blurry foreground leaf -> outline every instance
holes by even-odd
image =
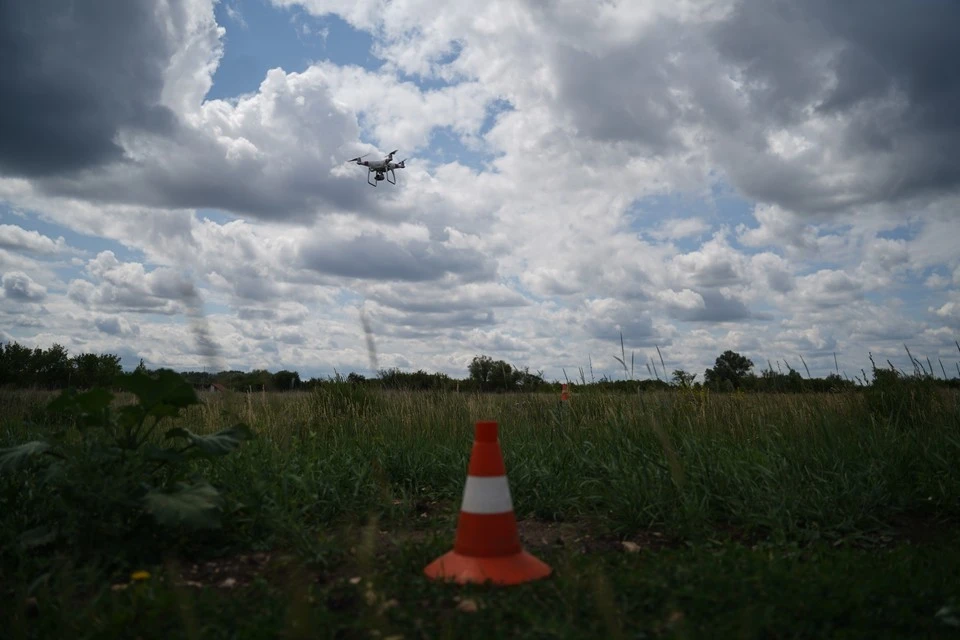
[[[27,549],[43,546],[53,541],[57,538],[57,532],[47,527],[41,526],[26,531],[21,534],[19,540],[22,548]]]
[[[199,399],[194,389],[182,376],[170,370],[161,369],[151,376],[141,372],[135,372],[118,377],[116,384],[120,388],[137,396],[140,406],[150,415],[159,416],[176,414],[170,408],[183,408],[200,403]]]
[[[14,471],[24,465],[31,457],[45,453],[50,449],[50,445],[43,441],[31,441],[12,447],[0,449],[0,473],[5,473]]]
[[[181,437],[186,438],[203,453],[210,456],[221,456],[229,453],[238,447],[242,440],[251,439],[252,431],[245,424],[239,424],[210,435],[199,435],[186,428],[173,428],[166,432],[165,438]]]
[[[151,490],[144,498],[146,509],[161,525],[175,527],[182,525],[192,529],[215,529],[220,527],[220,516],[223,506],[223,499],[215,488],[204,480],[190,485],[178,483],[176,491],[170,492]]]

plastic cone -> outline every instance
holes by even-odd
[[[474,440],[453,549],[429,564],[423,572],[432,579],[451,580],[460,584],[491,582],[504,585],[514,585],[546,577],[553,571],[550,567],[523,549],[520,541],[504,464],[498,440],[498,426],[495,421],[476,422]]]

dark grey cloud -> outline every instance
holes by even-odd
[[[217,209],[261,219],[309,223],[319,214],[332,210],[353,211],[364,217],[382,219],[406,219],[415,212],[398,207],[390,214],[386,207],[395,195],[386,188],[372,189],[366,183],[366,169],[357,168],[353,175],[335,176],[330,173],[338,160],[364,153],[369,149],[358,150],[349,140],[359,132],[355,118],[341,113],[336,124],[324,117],[323,138],[291,146],[289,140],[261,141],[257,151],[266,157],[239,162],[228,158],[230,151],[214,137],[209,126],[200,131],[182,127],[159,143],[147,157],[109,166],[95,173],[49,175],[38,183],[47,194],[81,199],[97,203],[179,209]],[[286,129],[317,132],[316,123],[304,121],[275,124]],[[328,111],[330,95],[319,95],[308,103],[317,113]],[[233,131],[237,139],[268,135],[262,131]],[[296,99],[292,94],[263,100],[263,104]]]
[[[375,336],[382,335],[406,339],[434,339],[447,331],[457,329],[470,329],[482,327],[494,327],[497,323],[496,314],[490,310],[466,310],[449,312],[425,313],[408,313],[398,312],[388,309],[382,309],[370,314],[372,330]]]
[[[114,316],[112,317],[107,317],[97,318],[95,321],[95,326],[102,332],[111,335],[120,335],[122,332],[122,328],[118,317]]]
[[[789,271],[782,269],[771,269],[766,272],[766,278],[768,286],[773,290],[779,293],[787,293],[795,288],[794,276]]]
[[[649,346],[655,342],[656,333],[650,314],[646,312],[635,313],[630,309],[625,307],[616,310],[609,317],[589,317],[585,322],[588,333],[597,339],[619,343],[622,331],[623,342],[627,346]]]
[[[390,240],[380,233],[362,235],[345,242],[312,242],[301,247],[299,258],[300,266],[325,274],[359,279],[421,282],[440,279],[447,274],[458,276],[462,282],[472,282],[491,279],[495,274],[497,265],[494,260],[473,249],[459,249],[436,243],[418,240],[409,241],[403,244]]]
[[[87,176],[53,176],[43,181],[43,190],[53,195],[83,198],[94,202],[185,209],[218,209],[263,219],[309,222],[320,212],[336,209],[357,212],[366,217],[388,217],[382,204],[391,194],[382,188],[375,192],[366,183],[366,169],[358,170],[355,176],[337,178],[328,174],[331,164],[318,158],[301,158],[294,162],[233,165],[224,158],[225,150],[216,146],[204,133],[182,131],[164,157],[160,154],[137,163],[132,162],[97,175],[95,180]],[[338,153],[336,149],[327,146],[324,151]],[[343,151],[343,159],[349,158],[349,152]]]
[[[305,335],[299,331],[289,329],[278,332],[276,339],[281,343],[293,345],[301,345],[306,344],[307,340]]]
[[[153,0],[108,0],[64,3],[57,0],[0,0],[0,97],[0,173],[31,178],[43,193],[100,203],[175,209],[221,209],[264,219],[306,221],[334,208],[372,217],[385,217],[383,201],[391,195],[367,186],[362,169],[345,178],[329,173],[342,161],[371,150],[356,143],[360,131],[354,114],[334,103],[321,75],[316,82],[288,83],[283,72],[265,80],[269,95],[255,102],[260,115],[232,119],[215,112],[198,124],[188,124],[168,105],[194,104],[201,83],[190,75],[204,72],[196,67],[210,63],[216,39],[215,24],[193,25],[197,11],[185,0],[170,0],[169,15]],[[184,67],[176,78],[164,75],[172,63]],[[129,150],[120,143],[121,132],[133,141]],[[206,40],[190,41],[198,29]],[[289,137],[276,132],[300,131]]]
[[[464,311],[509,307],[523,307],[531,304],[528,300],[514,290],[504,287],[479,288],[473,289],[458,285],[444,286],[444,282],[425,286],[419,284],[409,285],[394,285],[387,287],[378,287],[370,293],[370,299],[381,305],[409,313],[428,313]]]
[[[244,320],[271,320],[275,319],[277,314],[274,309],[267,309],[247,307],[239,307],[236,311],[237,318]]]
[[[0,169],[4,174],[34,177],[86,169],[121,160],[125,154],[114,138],[122,128],[167,133],[175,129],[176,119],[171,111],[160,103],[164,69],[172,51],[164,33],[164,25],[155,18],[156,4],[150,0],[99,0],[95,2],[63,2],[59,0],[0,0],[0,57],[3,66],[0,81]]]
[[[598,31],[589,7],[530,2],[537,18],[561,42],[548,49],[551,71],[558,87],[556,107],[559,119],[572,125],[578,136],[614,145],[618,152],[695,159],[704,154],[743,195],[805,214],[831,214],[870,204],[939,196],[960,186],[960,64],[960,40],[955,33],[960,20],[960,2],[945,0],[832,1],[739,0],[728,15],[704,22],[664,19],[638,29],[634,38],[613,44]],[[807,150],[780,156],[767,136],[776,133],[811,135]]]
[[[655,153],[678,148],[682,143],[675,130],[683,114],[681,107],[669,91],[674,65],[663,59],[663,53],[669,46],[659,37],[647,37],[616,48],[603,56],[597,56],[569,46],[558,47],[555,57],[560,100],[568,105],[581,133],[600,141],[616,143],[627,141],[639,143]],[[673,32],[665,27],[664,38],[670,38]]]
[[[956,36],[956,25],[960,24],[960,4],[952,0],[901,0],[836,2],[823,0],[796,3],[742,0],[728,19],[712,28],[710,36],[722,58],[742,72],[752,120],[762,125],[788,127],[804,120],[811,109],[824,116],[845,117],[847,123],[836,132],[842,160],[857,162],[863,173],[841,192],[818,183],[831,166],[800,162],[763,162],[774,158],[765,153],[731,170],[747,194],[799,210],[831,212],[854,205],[934,195],[960,187],[960,164],[957,150],[960,139],[960,64],[960,40]]]
[[[127,320],[119,316],[100,316],[94,319],[94,324],[100,332],[110,335],[116,336],[139,335],[140,329],[138,325],[130,325]]]
[[[5,296],[10,299],[25,302],[34,302],[42,300],[46,298],[46,289],[32,280],[27,274],[17,271],[4,273],[0,280]]]
[[[705,306],[693,308],[676,305],[667,305],[668,314],[672,317],[681,320],[693,322],[727,322],[751,318],[753,315],[747,306],[739,299],[724,294],[716,290],[701,290],[696,292],[702,297]]]

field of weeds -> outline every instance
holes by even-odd
[[[0,394],[0,525],[2,620],[7,637],[254,638],[484,638],[955,637],[960,631],[960,394],[927,388],[823,394],[710,394],[699,390],[629,394],[576,394],[565,404],[552,394],[481,394],[389,392],[343,383],[303,393],[199,393],[199,404],[175,399],[148,406],[149,392],[138,390],[146,415],[166,415],[161,429],[130,428],[141,440],[109,440],[110,428],[98,428],[103,400],[87,397],[53,414],[43,409],[56,394],[13,391]],[[458,587],[430,582],[421,572],[429,562],[451,548],[477,420],[496,420],[521,537],[526,549],[554,568],[547,580],[515,587]],[[124,393],[114,403],[133,407],[135,393]]]

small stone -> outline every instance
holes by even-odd
[[[37,598],[33,597],[29,597],[25,599],[24,604],[25,610],[28,617],[33,618],[37,617],[39,613],[39,608]]]
[[[457,607],[457,610],[467,613],[474,613],[478,611],[478,605],[474,600],[470,599],[465,599],[460,602]]]
[[[378,615],[383,615],[387,611],[392,608],[398,606],[399,602],[395,599],[389,599],[380,605],[378,609]]]
[[[237,582],[236,578],[229,577],[222,581],[219,586],[222,588],[232,588],[236,586]]]
[[[637,553],[641,549],[639,545],[631,541],[623,541],[622,545],[627,552],[632,553]]]
[[[358,576],[349,579],[349,583],[353,585],[357,585],[361,582],[362,578]]]

